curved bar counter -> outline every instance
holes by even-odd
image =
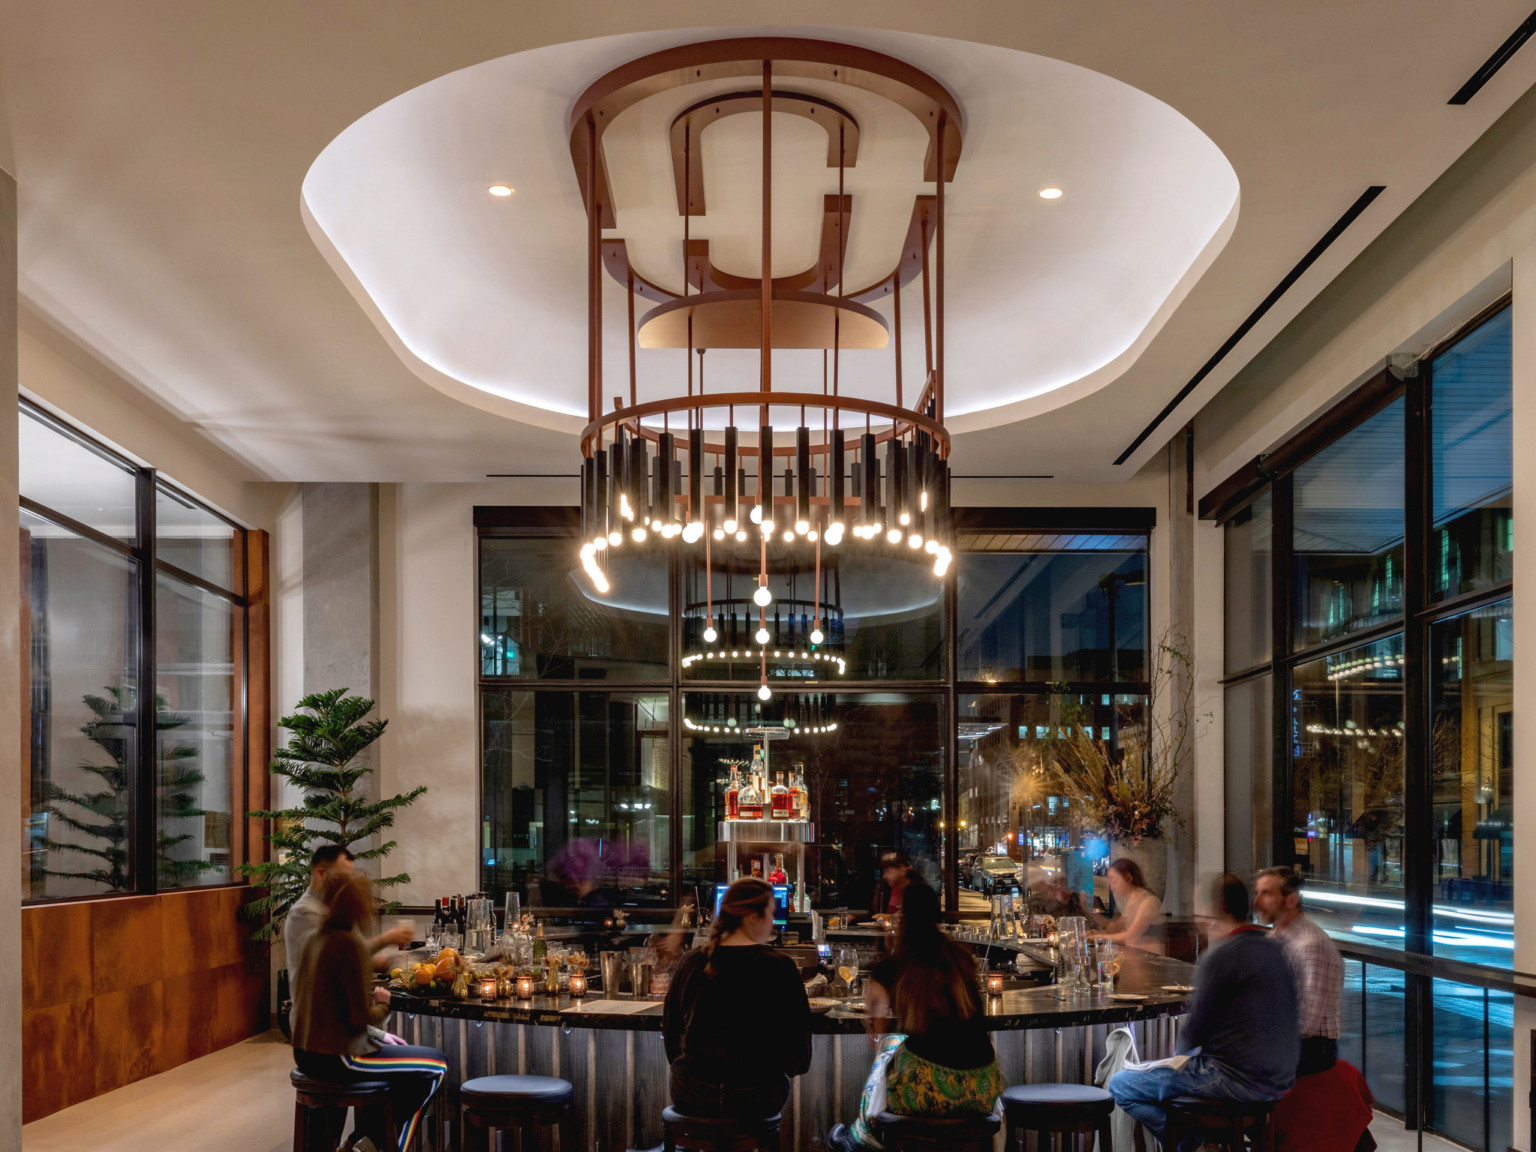
[[[661,1001],[592,993],[580,1000],[539,994],[529,1001],[461,1001],[396,994],[388,1027],[412,1043],[440,1047],[449,1057],[451,1089],[444,1103],[456,1108],[456,1085],[471,1077],[514,1073],[560,1076],[575,1087],[581,1148],[613,1152],[654,1148],[662,1142],[661,1112],[668,1099]],[[1120,1001],[1101,991],[1065,993],[1050,985],[1005,991],[1001,996],[984,996],[987,1018],[1005,1080],[1011,1084],[1049,1081],[1090,1082],[1109,1033],[1117,1027],[1131,1028],[1142,1060],[1172,1055],[1176,1015],[1183,1013],[1189,994],[1164,988],[1191,984],[1194,970],[1187,962],[1127,952],[1115,995],[1145,998]],[[871,1050],[864,1014],[839,1007],[814,1017],[811,1070],[795,1080],[783,1122],[784,1152],[808,1152],[832,1124],[852,1121],[870,1064]],[[749,1004],[742,1004],[742,1028],[760,1025]]]

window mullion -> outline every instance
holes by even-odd
[[[138,560],[138,640],[135,759],[131,786],[130,851],[134,866],[134,887],[139,894],[152,895],[158,890],[156,841],[158,832],[155,759],[157,751],[156,714],[156,471],[147,468],[137,471],[136,524],[139,539]]]

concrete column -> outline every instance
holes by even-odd
[[[1522,557],[1514,567],[1513,669],[1515,790],[1512,799],[1514,866],[1515,948],[1512,967],[1519,972],[1536,971],[1536,848],[1536,776],[1527,767],[1536,762],[1536,721],[1526,717],[1536,717],[1536,563]],[[1517,521],[1536,510],[1536,454],[1528,449],[1536,440],[1536,244],[1527,244],[1514,254],[1512,299],[1513,321],[1513,507]],[[1530,1084],[1530,1034],[1536,1026],[1536,1011],[1528,998],[1514,998],[1514,1148],[1530,1149],[1532,1136],[1525,1087]]]
[[[378,701],[380,693],[379,600],[379,486],[365,483],[305,483],[302,487],[303,655],[303,691],[307,695],[340,687]],[[373,798],[379,797],[378,745],[364,753],[375,773],[370,778]]]
[[[12,176],[0,166],[0,716],[20,717],[20,670],[18,466],[17,233],[17,184]],[[16,973],[21,965],[21,831],[24,814],[21,810],[21,743],[13,726],[7,739],[0,740],[0,865],[0,971]],[[19,980],[0,981],[0,1046],[12,1056],[0,1062],[0,1152],[21,1152],[21,1083],[22,1009]],[[0,138],[7,134],[4,111],[0,106]],[[8,157],[0,151],[0,163]]]
[[[1188,426],[1176,435],[1168,446],[1168,512],[1163,530],[1167,545],[1168,614],[1166,631],[1154,624],[1151,639],[1153,665],[1169,660],[1156,649],[1165,639],[1195,659],[1195,512],[1193,490],[1193,426]],[[1170,833],[1169,880],[1164,908],[1173,915],[1186,916],[1192,914],[1195,848],[1200,829],[1196,801],[1195,761],[1196,709],[1185,719],[1191,728],[1188,734],[1184,768],[1176,786],[1176,806],[1186,819],[1182,828],[1175,826]],[[1168,704],[1194,696],[1196,685],[1175,665],[1176,676],[1167,687],[1170,697]]]

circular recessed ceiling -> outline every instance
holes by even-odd
[[[1238,178],[1219,148],[1174,108],[1112,77],[1049,58],[987,45],[871,30],[818,29],[813,35],[886,52],[933,75],[959,99],[966,144],[948,192],[946,422],[957,432],[1044,410],[1107,384],[1129,367],[1224,245],[1238,213]],[[591,80],[630,58],[721,33],[697,31],[604,38],[551,46],[484,62],[418,86],[362,116],[325,147],[304,178],[301,207],[315,242],[402,359],[424,380],[468,403],[541,426],[576,432],[586,419],[586,224],[569,150],[568,109]],[[683,246],[667,127],[701,92],[691,85],[650,97],[614,119],[602,142],[619,226],[637,273],[672,292],[683,286]],[[914,196],[933,188],[912,178],[925,136],[907,113],[878,94],[842,92],[839,100],[859,127],[857,162],[842,175],[852,204],[845,261],[850,290],[888,272],[905,236]],[[708,213],[690,220],[691,239],[709,241],[712,261],[734,276],[759,276],[760,115],[724,117],[700,135]],[[839,192],[825,131],[803,117],[775,112],[773,272],[781,277],[815,261],[825,198]],[[627,293],[604,276],[606,397],[628,392]],[[839,388],[844,395],[889,400],[893,346],[843,351]],[[641,403],[684,391],[687,369],[684,351],[661,346],[636,352],[636,396]],[[822,389],[822,353],[784,348],[774,356],[774,386],[790,392]],[[756,349],[720,348],[708,357],[711,389],[757,375]],[[909,285],[902,350],[909,378],[920,381],[924,357],[920,294]],[[812,82],[785,83],[813,97],[825,96]],[[894,332],[888,299],[873,308]]]

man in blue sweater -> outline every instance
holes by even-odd
[[[1212,944],[1198,965],[1194,998],[1182,1029],[1177,1051],[1187,1059],[1149,1068],[1124,1070],[1112,1077],[1107,1086],[1117,1104],[1161,1141],[1166,1121],[1163,1101],[1180,1096],[1251,1101],[1275,1100],[1285,1095],[1294,1081],[1300,1046],[1297,994],[1291,970],[1283,949],[1250,921],[1250,897],[1246,882],[1228,872],[1215,880],[1210,894],[1215,924],[1211,932]]]

